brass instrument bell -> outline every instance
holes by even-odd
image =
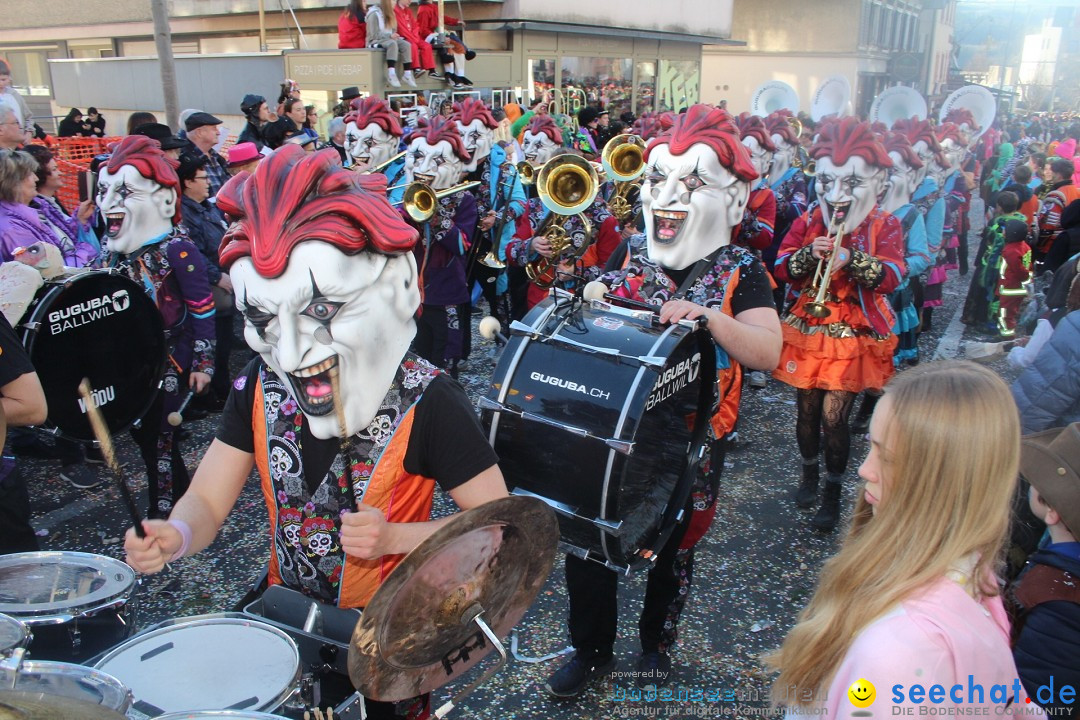
[[[646,146],[643,139],[635,135],[617,135],[606,143],[601,154],[601,164],[606,177],[616,183],[615,191],[608,203],[609,210],[622,223],[627,219],[632,211],[632,207],[627,197],[630,186],[638,183],[645,170],[644,154]]]
[[[587,209],[593,202],[599,190],[599,175],[590,162],[577,155],[565,154],[552,158],[541,168],[536,178],[536,183],[540,200],[549,211],[561,215],[575,215]]]
[[[478,186],[479,182],[467,182],[443,190],[435,191],[426,183],[415,181],[406,186],[402,199],[391,204],[402,205],[412,220],[418,223],[424,223],[431,219],[435,213],[439,199]]]

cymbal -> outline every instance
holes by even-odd
[[[125,720],[126,716],[114,710],[87,701],[61,696],[33,692],[11,691],[0,691],[0,720],[69,720],[76,718],[83,720]]]
[[[553,510],[536,498],[511,496],[460,513],[412,551],[385,580],[363,612],[351,639],[348,662],[350,677],[355,687],[366,697],[381,701],[397,701],[426,693],[456,679],[494,649],[472,619],[478,614],[500,639],[506,636],[527,610],[551,572],[558,544],[559,528]]]

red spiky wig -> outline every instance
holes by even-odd
[[[784,110],[772,113],[763,120],[765,126],[770,135],[779,135],[784,142],[794,145],[799,143],[799,139],[791,125],[787,119],[793,117],[789,111]]]
[[[943,167],[949,166],[934,131],[934,127],[929,120],[919,120],[915,115],[908,119],[901,119],[894,122],[892,131],[903,133],[908,139],[912,146],[921,141],[926,143],[928,148],[933,154],[936,162]]]
[[[755,139],[761,147],[770,152],[776,152],[776,147],[764,122],[761,118],[748,112],[744,112],[733,119],[740,132],[740,138],[744,140],[751,137]]]
[[[429,145],[433,146],[442,141],[448,141],[458,158],[467,163],[471,160],[471,156],[465,148],[464,143],[455,123],[451,120],[438,116],[428,119],[420,119],[416,131],[412,133],[409,140],[410,144],[418,138],[424,138]]]
[[[945,122],[935,128],[935,134],[939,142],[943,142],[950,139],[960,145],[966,145],[966,141],[961,134],[961,129],[958,124],[951,122]]]
[[[350,111],[344,118],[346,123],[354,122],[359,129],[374,123],[387,133],[399,138],[403,133],[399,120],[395,114],[384,100],[375,97],[355,98],[350,105]]]
[[[561,131],[558,126],[550,115],[545,114],[543,115],[534,115],[526,126],[525,131],[534,135],[545,134],[557,145],[562,145],[563,140]]]
[[[454,111],[451,117],[456,121],[461,123],[467,126],[479,118],[486,127],[492,129],[496,129],[498,124],[489,108],[480,100],[473,98],[465,98],[462,102],[453,104]]]
[[[977,132],[980,128],[971,110],[967,108],[959,107],[961,108],[955,108],[949,111],[944,119],[944,123],[953,123],[959,125],[967,124],[973,131]]]
[[[884,136],[883,144],[886,151],[890,153],[895,152],[900,155],[903,161],[907,166],[915,169],[919,169],[923,167],[923,163],[905,134],[900,132],[887,132]]]
[[[749,152],[741,143],[738,129],[726,111],[697,103],[677,118],[673,127],[650,142],[644,155],[646,162],[653,149],[662,144],[667,144],[674,155],[684,154],[696,143],[706,144],[716,153],[722,165],[740,180],[751,181],[759,177],[750,160]]]
[[[112,153],[106,165],[108,171],[114,175],[123,165],[131,165],[144,177],[166,187],[174,189],[178,194],[175,211],[172,220],[174,226],[181,221],[180,184],[176,170],[179,166],[179,162],[164,155],[159,142],[146,136],[138,135],[130,135],[109,147]]]
[[[845,117],[833,122],[820,124],[820,132],[810,152],[812,158],[829,157],[835,165],[842,165],[855,156],[862,157],[869,165],[884,168],[892,167],[892,162],[884,147],[871,130],[870,124],[855,117]]]
[[[251,256],[258,274],[273,279],[285,271],[293,248],[304,241],[315,240],[325,242],[350,255],[366,250],[387,255],[397,255],[410,251],[418,238],[418,232],[405,222],[386,199],[386,177],[379,174],[358,175],[342,168],[338,153],[332,148],[309,154],[297,145],[285,145],[259,163],[254,173],[242,172],[230,179],[218,192],[217,205],[235,221],[223,238],[220,253],[221,266],[225,270],[238,259]]]

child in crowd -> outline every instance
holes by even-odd
[[[886,698],[895,715],[925,707],[927,689],[941,685],[947,694],[932,706],[943,714],[974,707],[1024,708],[1027,702],[1009,646],[1009,625],[994,573],[1006,539],[1020,455],[1020,433],[1017,409],[1006,385],[992,370],[967,361],[921,365],[893,377],[876,407],[870,426],[870,452],[858,472],[865,482],[858,494],[851,528],[839,552],[824,566],[816,592],[770,663],[780,671],[771,695],[792,714],[823,714],[831,718],[872,714],[858,711],[874,700],[859,696],[860,683],[873,683],[880,700]],[[1006,696],[995,700],[991,688],[1004,685]],[[962,699],[948,692],[957,684],[965,689]],[[977,694],[966,692],[971,681],[985,689]]]
[[[1068,685],[1080,691],[1080,544],[1076,533],[1080,531],[1080,422],[1068,426],[1028,436],[1023,439],[1020,466],[1021,475],[1030,483],[1029,500],[1031,511],[1046,524],[1050,542],[1030,556],[1024,571],[1011,586],[1008,594],[1013,618],[1013,650],[1019,676],[1032,699],[1058,716],[1075,718],[1076,702],[1064,702],[1060,689]]]
[[[411,0],[395,0],[394,12],[396,16],[398,31],[403,38],[408,41],[411,47],[411,57],[415,72],[419,77],[426,73],[437,79],[443,78],[435,70],[434,51],[421,35],[418,28],[416,17],[411,8]]]
[[[1006,226],[1012,222],[1014,235],[1018,232],[1027,237],[1028,227],[1026,217],[1018,211],[1019,201],[1017,195],[1010,191],[1001,191],[996,196],[993,220],[984,228],[975,261],[973,275],[963,310],[962,321],[984,332],[994,334],[998,333],[998,288],[1001,277],[1001,259],[1005,244]]]
[[[356,49],[365,47],[367,30],[366,29],[364,0],[349,0],[339,17],[338,24],[339,39],[338,44],[338,49]]]
[[[1028,227],[1016,221],[1005,222],[1004,243],[1002,248],[996,287],[996,328],[1001,336],[1007,338],[1014,336],[1022,302],[1027,296],[1032,277],[1032,253],[1030,245],[1026,242],[1028,235]]]
[[[399,60],[403,68],[402,78],[410,87],[417,87],[413,75],[412,46],[399,32],[397,17],[395,10],[395,0],[374,0],[369,5],[366,17],[367,47],[384,49],[386,53],[387,79],[391,86],[397,88],[401,87],[396,68]]]
[[[416,12],[418,33],[434,50],[443,66],[443,76],[448,83],[456,88],[469,86],[473,83],[465,76],[465,61],[475,58],[475,52],[464,46],[460,32],[465,26],[464,22],[450,15],[444,15],[444,27],[457,29],[458,33],[448,32],[443,36],[439,37],[438,6],[430,0],[420,0]]]

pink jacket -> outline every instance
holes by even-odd
[[[875,686],[876,698],[867,709],[877,718],[891,718],[897,706],[913,708],[913,715],[919,717],[919,707],[987,707],[990,718],[1004,709],[1004,704],[995,704],[991,695],[992,685],[1004,685],[1008,698],[1019,696],[1014,703],[1013,719],[1046,716],[1034,701],[1029,704],[1017,672],[1009,644],[1009,622],[999,596],[978,603],[956,582],[943,577],[920,594],[905,601],[869,626],[858,635],[841,664],[823,702],[829,719],[853,717],[859,711],[848,698],[848,688],[858,680],[867,680]],[[933,702],[928,693],[936,684],[943,687],[941,702]],[[912,702],[911,691],[914,684],[923,688],[922,702]],[[968,703],[969,683],[983,686],[982,698],[975,692]],[[953,698],[948,696],[954,685],[961,686]]]

